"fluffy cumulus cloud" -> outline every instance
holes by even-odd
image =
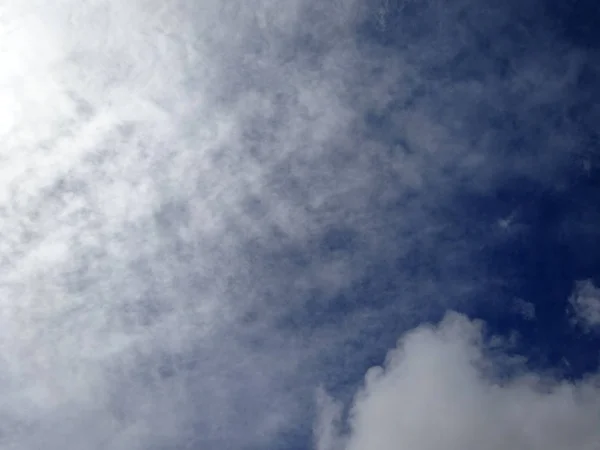
[[[588,97],[576,85],[594,60],[546,31],[522,26],[535,11],[529,2],[483,7],[477,1],[376,3],[357,0],[313,1],[121,0],[6,0],[0,10],[0,447],[15,450],[33,449],[290,448],[299,422],[310,437],[313,389],[321,383],[351,387],[347,366],[361,368],[369,351],[383,343],[382,327],[394,322],[394,334],[424,315],[471,302],[503,283],[488,277],[478,251],[504,243],[528,228],[513,207],[472,220],[457,206],[465,198],[485,199],[512,182],[559,192],[574,175],[595,173],[597,163],[582,144],[582,123],[574,105]],[[473,326],[455,318],[436,331],[416,331],[381,374],[374,376],[356,404],[349,446],[373,445],[368,429],[381,427],[381,446],[405,429],[407,442],[418,444],[413,430],[426,429],[391,419],[412,410],[416,420],[438,417],[440,436],[469,444],[462,432],[471,419],[497,434],[503,426],[516,447],[533,438],[539,445],[560,429],[583,446],[591,415],[571,427],[583,408],[595,408],[593,386],[548,385],[549,393],[537,392],[528,378],[496,388],[473,367],[479,355]],[[547,436],[518,434],[511,408],[530,424],[553,428]],[[375,280],[380,266],[395,266],[393,284]],[[369,284],[383,295],[358,299],[350,295]],[[323,393],[324,417],[335,417],[338,406]],[[332,446],[340,435],[323,419]],[[411,402],[392,403],[410,390]],[[459,401],[461,414],[450,412]],[[440,405],[428,409],[435,396]],[[556,412],[542,415],[551,404]]]
[[[498,352],[498,340],[492,346],[483,338],[482,323],[469,320],[464,316],[452,312],[437,326],[420,327],[407,334],[401,339],[397,348],[389,352],[384,367],[372,367],[367,374],[363,387],[357,395],[348,414],[347,433],[341,433],[341,409],[325,409],[316,432],[318,449],[364,450],[368,449],[397,450],[474,449],[478,448],[497,449],[512,448],[522,450],[566,448],[584,450],[597,448],[600,442],[600,377],[596,375],[577,382],[570,382],[518,369],[519,360]],[[511,376],[500,375],[507,365],[511,366]]]

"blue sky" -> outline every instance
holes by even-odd
[[[416,450],[490,448],[589,450],[600,442],[600,235],[600,199],[598,138],[600,71],[599,7],[594,2],[433,0],[232,1],[178,0],[9,2],[0,7],[0,280],[0,444],[6,449],[213,449]]]

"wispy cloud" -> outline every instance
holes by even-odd
[[[561,115],[584,56],[566,46],[544,46],[536,40],[501,74],[489,68],[515,49],[517,38],[499,32],[513,22],[512,6],[477,12],[479,6],[462,1],[441,9],[433,1],[404,8],[378,8],[379,37],[369,30],[372,8],[361,0],[272,2],[63,0],[51,3],[7,1],[0,8],[0,340],[0,441],[4,448],[88,448],[141,449],[191,446],[241,448],[263,445],[307,416],[312,390],[326,370],[334,378],[343,370],[331,362],[344,344],[385,319],[397,321],[473,299],[486,286],[485,271],[473,257],[501,216],[475,225],[452,211],[453,200],[462,193],[488,193],[508,180],[523,178],[548,187],[559,183],[574,164],[579,136],[571,118]],[[364,299],[339,307],[338,294],[348,292],[381,262],[394,261],[404,295],[391,304]],[[529,152],[516,151],[513,140],[537,140]],[[400,44],[393,48],[384,44],[397,29]],[[486,32],[497,40],[481,43]]]
[[[570,297],[569,302],[573,312],[572,321],[576,324],[581,326],[585,329],[589,331],[594,329],[600,325],[600,289],[596,287],[591,280],[581,280],[576,283],[572,294]]]

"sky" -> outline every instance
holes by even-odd
[[[600,106],[600,7],[595,1],[521,0],[371,0],[246,0],[57,0],[3,1],[0,7],[0,442],[2,449],[229,450],[436,450],[440,449],[595,450],[600,444]]]

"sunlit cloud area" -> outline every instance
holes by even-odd
[[[600,6],[591,1],[387,0],[222,0],[4,0],[0,8],[0,448],[10,450],[198,450],[500,450],[597,450],[600,446],[600,42]]]

